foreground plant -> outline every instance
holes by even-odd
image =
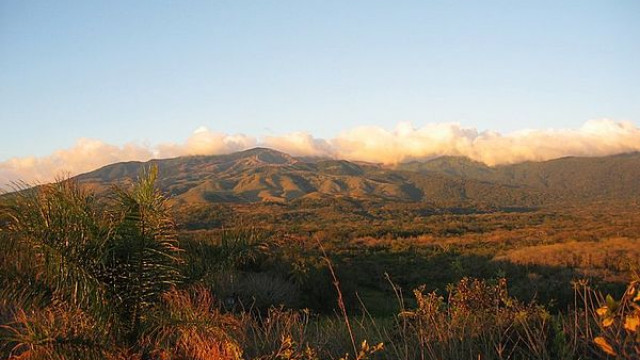
[[[31,312],[27,312],[21,309],[16,311],[12,321],[0,327],[5,349],[0,350],[9,358],[32,359],[73,359],[80,358],[93,359],[110,357],[115,347],[107,346],[104,337],[109,335],[96,328],[95,320],[90,316],[77,309],[73,309],[60,305],[61,306],[49,307]]]
[[[435,292],[425,293],[424,286],[413,291],[418,305],[415,310],[403,310],[398,317],[396,338],[401,339],[392,344],[398,357],[405,359],[459,359],[471,357],[481,357],[485,359],[552,359],[546,347],[549,315],[544,309],[533,304],[523,304],[510,297],[507,291],[506,282],[503,278],[496,282],[465,278],[456,284],[449,287],[447,300]]]
[[[604,352],[612,356],[623,359],[636,359],[640,358],[640,281],[636,280],[631,282],[620,300],[614,299],[611,295],[607,295],[601,305],[596,311],[599,334],[593,340],[596,345]]]
[[[129,190],[116,188],[113,207],[114,211],[110,216],[115,220],[108,240],[105,255],[107,272],[105,280],[112,296],[112,302],[126,328],[130,340],[133,345],[141,334],[142,325],[150,308],[159,301],[163,293],[180,283],[181,277],[178,267],[181,262],[176,228],[165,202],[165,198],[155,186],[157,179],[157,168],[153,167],[148,171],[143,171],[138,182]]]
[[[0,256],[0,318],[3,324],[1,335],[7,339],[0,350],[3,357],[38,358],[73,358],[63,354],[72,344],[84,351],[108,349],[115,343],[126,344],[125,348],[138,348],[147,311],[156,304],[163,293],[180,282],[180,275],[177,266],[180,262],[175,229],[163,198],[155,187],[157,168],[141,174],[139,181],[130,189],[116,189],[111,202],[99,201],[95,195],[85,192],[75,181],[67,180],[36,187],[19,189],[6,200],[8,204],[0,210],[0,238],[2,245]],[[81,321],[72,324],[74,317]]]
[[[153,309],[144,336],[143,343],[150,348],[153,355],[161,359],[182,359],[205,360],[209,359],[232,360],[242,359],[242,350],[232,335],[240,336],[240,321],[231,315],[227,314],[221,314],[216,308],[211,294],[200,285],[189,291],[173,289],[164,293],[160,302],[157,307]]]

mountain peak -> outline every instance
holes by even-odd
[[[229,155],[232,160],[246,159],[253,162],[257,165],[263,164],[274,165],[286,165],[298,162],[297,160],[290,155],[276,150],[260,147],[254,148],[242,151]]]

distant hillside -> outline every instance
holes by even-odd
[[[124,184],[136,178],[144,165],[156,164],[159,168],[161,188],[178,204],[217,203],[287,202],[306,199],[319,200],[341,197],[363,200],[385,201],[422,202],[434,204],[472,204],[479,203],[500,206],[538,206],[547,202],[576,199],[628,198],[640,196],[640,153],[597,158],[567,158],[537,163],[531,162],[507,166],[490,167],[464,158],[444,157],[421,163],[416,162],[403,164],[391,168],[376,164],[357,163],[340,160],[298,158],[270,149],[256,148],[227,155],[209,156],[194,156],[145,162],[132,162],[113,164],[76,178],[100,192],[111,184]]]
[[[640,152],[593,158],[581,157],[570,157],[541,162],[527,162],[518,164],[493,167],[464,158],[456,157],[441,157],[428,162],[422,163],[413,162],[399,165],[397,169],[412,171],[426,175],[437,174],[443,174],[465,179],[469,179],[507,185],[523,186],[545,193],[548,197],[559,200],[586,199],[611,199],[635,197],[640,196]]]
[[[142,167],[155,163],[159,168],[161,188],[179,203],[226,202],[239,203],[262,202],[284,202],[300,199],[323,199],[337,197],[346,197],[366,200],[423,201],[436,203],[445,202],[449,203],[474,201],[506,203],[510,205],[540,202],[539,194],[521,186],[494,184],[488,182],[451,177],[441,173],[425,174],[413,171],[396,170],[373,164],[356,163],[340,160],[320,160],[298,159],[271,149],[257,148],[228,155],[184,157],[164,160],[153,160],[146,163],[132,162],[113,164],[77,177],[78,180],[100,191],[110,184],[123,184],[131,181],[137,177]]]

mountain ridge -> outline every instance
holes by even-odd
[[[284,203],[304,199],[318,200],[341,197],[363,200],[421,202],[436,204],[451,203],[485,203],[503,206],[536,206],[555,201],[630,198],[640,197],[640,152],[593,158],[569,157],[542,162],[531,162],[491,167],[479,162],[460,157],[441,157],[423,162],[408,162],[391,167],[379,164],[320,158],[314,159],[297,157],[269,148],[254,148],[226,155],[203,155],[111,164],[91,172],[79,175],[75,179],[99,191],[109,185],[130,183],[136,178],[143,166],[157,165],[160,173],[159,185],[177,204],[226,202],[233,203],[276,202]]]

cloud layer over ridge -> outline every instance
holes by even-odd
[[[131,143],[120,146],[108,144],[99,140],[81,138],[70,148],[59,150],[45,157],[15,157],[0,163],[0,187],[13,181],[46,182],[65,175],[77,175],[115,162],[136,160],[143,161],[153,158],[167,158],[188,155],[202,155],[225,154],[258,146],[268,147],[297,156],[318,156],[390,164],[413,160],[424,160],[444,155],[463,156],[492,165],[508,164],[526,161],[542,161],[567,156],[602,156],[640,150],[640,128],[630,121],[590,120],[578,129],[552,129],[524,130],[503,134],[491,131],[480,132],[475,128],[463,126],[457,123],[432,123],[416,128],[409,123],[399,123],[393,131],[377,126],[363,126],[343,131],[332,139],[319,139],[308,133],[300,132],[258,138],[241,134],[231,135],[212,131],[204,127],[199,128],[183,143],[164,143],[153,146],[145,146]]]

